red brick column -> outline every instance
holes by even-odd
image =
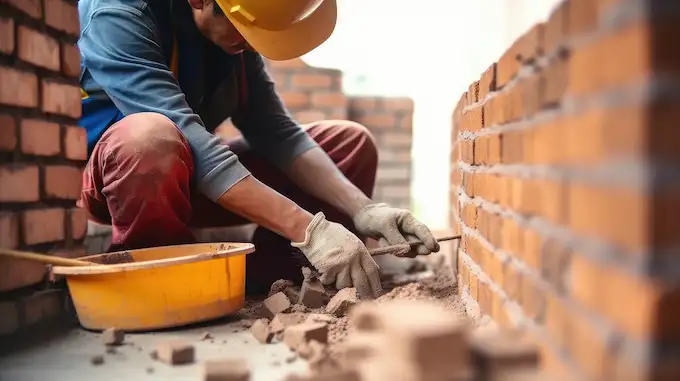
[[[376,140],[379,152],[379,163],[374,196],[374,200],[388,203],[393,206],[409,209],[411,204],[410,195],[411,175],[412,171],[411,162],[413,111],[413,101],[408,98],[362,97],[351,97],[349,107],[349,119],[364,125],[370,130]]]
[[[678,250],[680,246],[680,131],[677,127],[680,116],[680,56],[678,50],[680,7],[673,1],[564,0],[546,23],[537,25],[516,41],[461,99],[454,115],[452,169],[452,226],[465,236],[458,261],[460,291],[470,302],[471,310],[480,309],[503,325],[526,328],[543,349],[543,366],[557,376],[581,380],[680,380],[677,358],[680,347],[680,278]]]
[[[85,131],[76,125],[81,112],[79,83],[79,52],[75,45],[79,31],[76,0],[1,0],[0,5],[0,247],[41,252],[64,257],[76,257],[82,255],[82,240],[86,233],[87,221],[85,212],[74,205],[81,188],[81,172],[87,154]],[[44,264],[0,258],[0,335],[10,334],[33,325],[60,312],[62,292],[38,285],[47,273]]]

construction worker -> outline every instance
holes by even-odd
[[[89,158],[84,174],[81,204],[93,220],[113,225],[111,251],[194,242],[190,228],[238,225],[253,222],[259,226],[253,238],[257,253],[247,257],[247,283],[250,290],[262,291],[280,277],[300,281],[300,267],[306,260],[322,274],[321,280],[338,288],[355,287],[362,298],[376,297],[381,291],[378,268],[361,239],[376,237],[382,244],[397,244],[416,239],[422,241],[411,254],[428,254],[440,249],[428,228],[406,211],[370,201],[376,173],[377,151],[373,138],[362,125],[346,121],[323,121],[302,126],[293,121],[284,107],[265,68],[262,56],[275,60],[294,59],[312,50],[330,37],[336,22],[336,0],[79,0],[81,33],[78,44],[81,54],[82,126],[87,130]],[[229,116],[244,137],[226,142],[210,133]],[[294,255],[296,247],[304,256]]]

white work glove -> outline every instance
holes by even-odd
[[[409,242],[423,242],[419,245],[414,245],[413,249],[404,255],[406,257],[414,257],[420,255],[428,255],[433,252],[438,252],[440,248],[438,243],[427,226],[415,218],[408,210],[389,207],[387,204],[381,203],[369,205],[361,209],[353,218],[353,222],[358,232],[363,235],[374,238],[379,240],[380,246],[397,245]]]
[[[320,280],[324,285],[334,284],[338,290],[349,287],[355,287],[359,296],[363,299],[370,299],[380,296],[382,290],[379,275],[379,267],[370,255],[363,242],[355,235],[340,224],[328,221],[323,213],[319,212],[314,217],[307,228],[304,242],[291,242],[292,246],[300,249],[310,262],[321,274]]]

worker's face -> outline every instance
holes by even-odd
[[[233,54],[239,54],[249,47],[245,40],[222,12],[214,0],[188,0],[193,9],[194,20],[197,26],[204,36],[219,46],[228,53]]]

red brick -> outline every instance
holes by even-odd
[[[535,277],[523,276],[521,280],[522,296],[521,304],[523,308],[525,315],[529,318],[539,323],[544,322],[546,298],[544,289],[542,289]]]
[[[4,165],[0,167],[0,202],[33,202],[39,200],[39,172],[37,166],[23,165]]]
[[[168,340],[170,341],[163,342],[158,345],[156,351],[159,361],[163,362],[170,365],[181,365],[193,363],[195,360],[195,347],[190,343],[179,340]]]
[[[0,114],[0,151],[13,151],[17,144],[17,126],[16,121],[14,117],[10,115]]]
[[[553,239],[545,241],[541,250],[541,268],[543,278],[555,287],[558,291],[562,292],[566,291],[566,283],[571,261],[572,251],[563,244]]]
[[[42,18],[42,9],[41,0],[0,0],[0,3],[7,3],[13,7],[23,12],[36,19]]]
[[[615,33],[611,33],[572,53],[569,66],[569,93],[573,95],[581,95],[614,88],[633,83],[637,83],[650,77],[654,71],[678,73],[680,59],[672,46],[679,36],[676,25],[671,22],[661,20],[657,23],[649,23],[639,22],[631,25]]]
[[[27,245],[31,245],[50,242],[61,241],[65,239],[65,231],[64,227],[65,219],[65,211],[62,209],[53,208],[49,209],[39,209],[22,211],[22,226],[23,242]]]
[[[479,281],[479,285],[478,296],[478,301],[480,309],[483,314],[490,315],[492,311],[492,299],[493,297],[492,292],[488,283]]]
[[[622,269],[610,263],[597,262],[577,253],[573,255],[569,283],[574,298],[590,309],[604,316],[613,321],[619,330],[640,340],[666,340],[670,342],[680,339],[680,321],[676,318],[680,312],[680,291],[675,285],[633,275]]]
[[[331,88],[333,81],[331,76],[320,74],[293,74],[291,77],[291,84],[294,89],[326,89]]]
[[[69,77],[79,77],[80,73],[80,53],[78,48],[76,45],[67,43],[61,43],[61,69],[63,74]]]
[[[77,126],[66,126],[63,145],[64,153],[65,157],[70,160],[77,160],[82,161],[87,160],[87,136],[84,128]]]
[[[521,102],[521,106],[518,111],[520,118],[532,118],[542,107],[542,99],[540,90],[541,88],[541,74],[534,74],[530,76],[523,78],[519,84],[521,92],[521,98],[519,101]]]
[[[575,184],[570,187],[569,194],[569,224],[575,233],[589,237],[596,237],[604,241],[619,245],[633,252],[643,252],[649,249],[651,244],[659,248],[678,241],[673,235],[663,236],[656,234],[649,224],[652,223],[653,209],[650,195],[631,189]],[[623,225],[621,221],[627,221]]]
[[[371,130],[376,129],[392,129],[397,125],[397,121],[394,115],[390,114],[384,114],[371,113],[355,118],[356,121],[362,124]]]
[[[10,54],[14,51],[15,44],[14,39],[15,34],[14,29],[14,19],[8,18],[0,17],[0,52]]]
[[[21,148],[22,152],[30,155],[47,156],[53,156],[59,154],[61,150],[60,143],[60,126],[55,123],[31,119],[23,119],[21,122]]]
[[[489,252],[486,257],[486,261],[484,270],[494,283],[500,286],[504,285],[504,263],[499,256],[493,253]]]
[[[76,5],[62,0],[51,0],[45,2],[45,20],[48,25],[56,29],[70,34],[74,36],[78,36],[80,31],[78,12]]]
[[[543,54],[543,45],[544,25],[540,23],[535,25],[519,38],[516,43],[515,50],[517,58],[522,62],[526,63],[531,62]]]
[[[374,97],[349,97],[349,106],[350,110],[355,111],[364,111],[376,109],[378,106],[378,98]]]
[[[540,234],[533,229],[528,228],[526,229],[521,229],[521,246],[521,251],[520,256],[527,266],[537,272],[541,270],[542,262],[541,252],[544,239]]]
[[[464,113],[462,117],[463,119],[463,125],[462,130],[467,131],[478,131],[483,128],[483,106],[479,105],[479,106],[468,108]]]
[[[299,111],[293,113],[294,118],[300,123],[305,124],[327,119],[324,113],[320,111],[315,111],[310,110],[306,111]]]
[[[479,296],[478,292],[479,288],[479,280],[476,274],[470,271],[469,276],[469,289],[470,295],[473,299],[477,301]]]
[[[0,247],[10,249],[16,248],[18,245],[18,216],[12,213],[8,213],[0,212]]]
[[[525,155],[526,162],[530,164],[563,164],[565,161],[566,151],[573,148],[569,146],[566,135],[567,129],[565,120],[558,118],[557,119],[549,120],[542,124],[535,127],[529,131],[525,131],[524,141]]]
[[[66,199],[77,200],[79,197],[81,192],[82,178],[82,171],[80,168],[68,166],[55,166],[48,166],[44,168],[44,189],[46,197],[52,199]]]
[[[381,99],[382,108],[388,111],[394,111],[399,112],[399,111],[411,113],[414,109],[414,102],[411,98],[401,97],[386,97]]]
[[[478,96],[479,92],[479,81],[475,81],[469,86],[468,93],[468,103],[471,104],[475,103],[479,100]]]
[[[81,95],[79,87],[61,83],[44,80],[41,82],[42,90],[42,109],[44,112],[63,115],[75,118],[79,118],[81,114]]]
[[[546,54],[550,55],[557,49],[564,47],[568,33],[568,29],[569,1],[561,1],[551,14],[548,21],[545,25],[544,32],[544,49]]]
[[[460,140],[461,154],[461,160],[466,163],[470,164],[474,163],[474,146],[475,142],[471,140],[462,140],[461,142]]]
[[[493,63],[481,76],[479,82],[479,89],[478,100],[483,101],[489,93],[496,91],[496,63]]]
[[[275,69],[305,69],[309,67],[302,59],[299,58],[290,60],[282,61],[268,61],[267,64],[271,67]]]
[[[410,149],[412,145],[412,133],[405,133],[394,131],[396,132],[388,132],[382,135],[379,139],[380,146],[384,147],[388,147],[395,150],[402,149]]]
[[[64,291],[55,289],[51,290],[45,290],[37,292],[23,299],[21,302],[24,308],[24,322],[25,326],[31,326],[35,324],[52,320],[63,314],[64,310],[63,298],[64,296]]]
[[[540,92],[540,102],[543,107],[554,105],[560,103],[568,85],[568,64],[566,60],[561,58],[551,60],[549,65],[540,75],[539,94]]]
[[[589,0],[570,0],[570,3],[568,7],[568,30],[571,37],[576,36],[590,32],[596,29],[598,21],[598,6],[597,1]]]
[[[473,229],[477,229],[477,206],[472,203],[467,203],[463,208],[462,219],[466,226]]]
[[[29,63],[55,71],[60,71],[59,43],[55,39],[45,34],[22,25],[18,26],[18,55],[20,59]]]
[[[474,174],[469,172],[464,172],[463,175],[463,180],[462,184],[464,188],[465,193],[470,197],[474,197],[474,183],[475,179],[474,178]]]
[[[504,264],[503,269],[503,281],[502,285],[504,290],[510,299],[521,303],[522,297],[522,274],[517,267],[513,261],[509,261]]]
[[[491,127],[497,125],[503,124],[507,121],[506,110],[507,108],[505,104],[508,97],[506,92],[498,92],[484,104],[484,127]]]
[[[301,92],[279,92],[279,95],[285,106],[290,109],[304,108],[308,108],[310,105],[310,98],[309,94]]]
[[[474,164],[483,165],[488,164],[488,138],[485,136],[479,136],[474,142]]]
[[[44,280],[47,272],[46,266],[42,263],[33,261],[22,260],[0,256],[0,292],[3,292],[34,285]],[[84,248],[69,250],[59,250],[47,253],[46,254],[53,256],[72,259],[85,256]],[[0,315],[0,320],[3,318]]]
[[[69,210],[70,230],[71,238],[75,240],[79,240],[84,238],[87,232],[88,220],[87,213],[84,209],[78,208],[73,208]]]
[[[501,146],[502,148],[501,135],[499,134],[495,134],[491,135],[487,135],[488,143],[488,153],[487,160],[488,164],[492,165],[497,164],[501,162],[502,151]]]
[[[3,83],[0,87],[0,104],[22,107],[36,107],[38,104],[38,97],[37,78],[35,74],[24,72],[8,67],[0,66],[0,83]],[[21,92],[16,90],[21,88]]]
[[[497,88],[501,88],[505,86],[509,81],[515,77],[519,70],[521,66],[521,62],[517,58],[517,54],[516,47],[517,46],[513,45],[509,48],[508,48],[499,60],[497,65],[496,80],[496,84]]]
[[[502,145],[501,149],[502,153],[502,162],[506,164],[511,164],[521,162],[523,159],[523,131],[510,131],[502,134]]]

